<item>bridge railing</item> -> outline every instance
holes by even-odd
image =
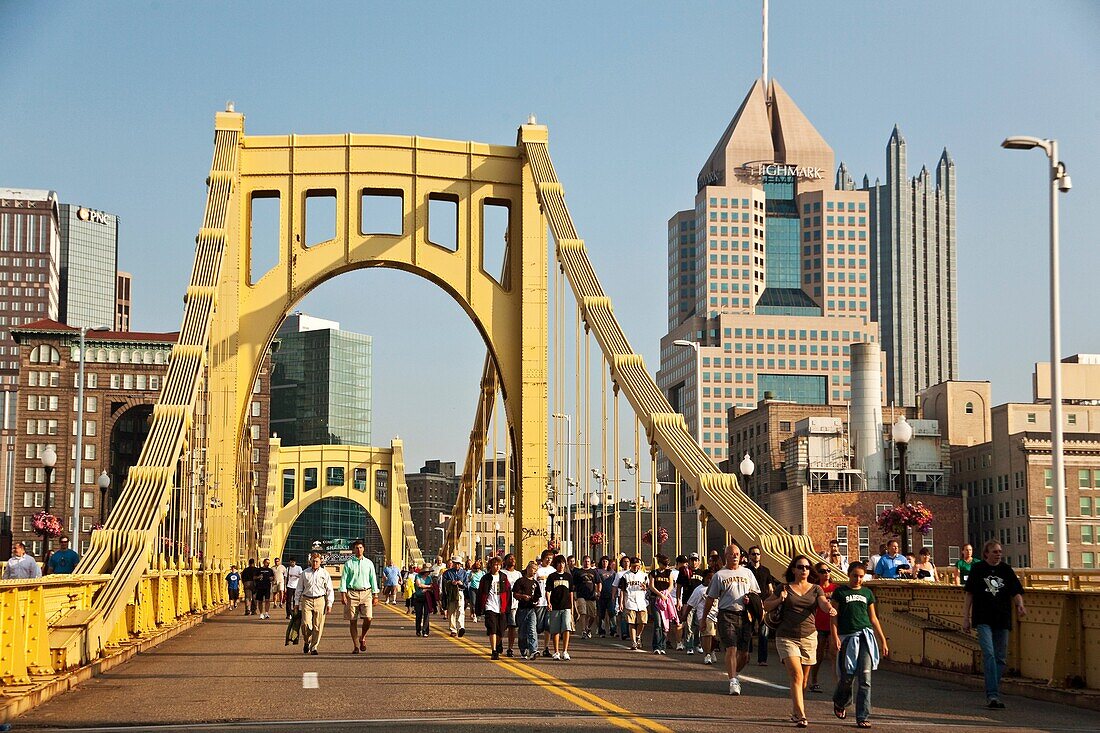
[[[26,691],[93,660],[88,656],[83,637],[88,617],[94,613],[93,599],[111,580],[110,574],[50,575],[41,579],[0,581],[0,716],[4,713],[3,702],[10,698],[14,687]],[[226,590],[220,569],[150,569],[143,574],[134,594],[101,644],[105,658],[129,644],[152,636],[189,617],[215,609],[226,601]]]
[[[1100,690],[1100,592],[1031,586],[1025,589],[1026,617],[1017,620],[1010,638],[1008,666],[1012,672],[1030,680],[1037,680],[1053,687]],[[981,674],[981,654],[974,634],[962,632],[963,588],[953,584],[898,580],[875,580],[868,584],[878,600],[878,613],[889,641],[892,661],[940,669]],[[1075,577],[1093,577],[1095,573],[1063,571],[1064,583]],[[1049,571],[1020,571],[1021,576],[1035,575],[1046,577]]]

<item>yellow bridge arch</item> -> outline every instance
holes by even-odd
[[[409,516],[401,510],[408,505],[408,496],[403,474],[395,472],[394,465],[403,466],[403,446],[401,440],[393,440],[389,448],[343,445],[281,446],[281,439],[273,438],[270,442],[270,452],[266,508],[258,554],[260,558],[285,556],[285,546],[294,525],[308,509],[326,500],[343,499],[352,502],[364,510],[378,528],[386,557],[402,565],[423,562]],[[347,540],[364,539],[359,533]],[[297,557],[299,564],[305,564],[306,558]]]

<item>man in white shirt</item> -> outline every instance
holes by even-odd
[[[275,574],[273,585],[273,600],[276,607],[281,607],[285,602],[286,581],[287,577],[286,572],[286,566],[280,563],[280,558],[274,558],[274,562],[272,568]]]
[[[626,623],[629,629],[631,644],[630,651],[642,651],[640,644],[645,626],[648,620],[648,606],[646,595],[649,585],[649,577],[641,568],[641,561],[639,557],[635,556],[630,558],[629,570],[623,574],[619,581],[618,589],[620,600],[620,607],[623,611]]]
[[[296,607],[295,598],[296,591],[303,568],[298,566],[295,559],[290,558],[286,567],[286,597],[285,601],[286,611],[286,616],[288,619],[292,618],[294,608]]]
[[[12,549],[12,555],[8,560],[4,568],[4,579],[32,579],[41,577],[41,570],[33,556],[26,552],[26,545],[22,542],[14,542]]]
[[[726,667],[729,680],[729,695],[741,695],[741,686],[737,676],[749,660],[749,650],[752,640],[752,625],[744,614],[748,593],[760,593],[760,588],[755,576],[749,568],[741,566],[741,553],[738,545],[732,544],[725,549],[725,567],[713,576],[707,595],[707,599],[703,617],[709,616],[713,603],[718,602],[718,635],[725,652]]]
[[[302,609],[302,624],[306,641],[303,647],[303,653],[317,655],[317,648],[324,627],[325,617],[330,611],[334,602],[334,590],[328,570],[323,568],[321,554],[313,551],[310,555],[310,566],[301,573],[295,596],[295,605]]]
[[[536,570],[536,578],[539,584],[540,593],[536,603],[536,626],[538,631],[543,633],[544,645],[542,653],[544,657],[551,657],[550,647],[549,616],[547,601],[546,580],[548,576],[555,572],[551,564],[554,557],[554,550],[546,549],[541,553],[539,566]]]

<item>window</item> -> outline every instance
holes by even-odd
[[[870,558],[869,547],[869,527],[865,526],[860,526],[858,529],[858,543],[859,559],[862,561],[866,561]]]
[[[965,414],[974,414],[974,407],[973,402],[967,402],[965,405]]]
[[[344,475],[344,467],[340,466],[330,466],[326,468],[326,486],[343,486],[345,478]]]
[[[251,404],[251,417],[259,417],[261,414],[260,407],[260,403],[257,401],[253,401]]]
[[[310,491],[317,488],[318,482],[318,469],[315,467],[311,468],[305,468],[303,472],[304,483],[303,490],[306,491]]]
[[[1094,504],[1092,497],[1080,497],[1080,516],[1093,516]]]
[[[1091,551],[1081,553],[1082,561],[1082,569],[1095,569],[1095,553]]]
[[[954,565],[957,561],[961,559],[961,548],[958,546],[953,546],[953,545],[948,547],[948,559],[950,565]]]
[[[1026,419],[1027,423],[1032,424],[1036,424],[1036,413],[1027,413]]]
[[[839,550],[842,556],[846,558],[848,557],[848,534],[849,528],[845,524],[844,526],[838,525],[836,528],[836,536]]]
[[[367,491],[367,470],[364,468],[355,468],[353,471],[353,488],[360,491]]]
[[[288,505],[294,499],[295,489],[295,469],[284,469],[282,475],[283,497],[283,506]]]

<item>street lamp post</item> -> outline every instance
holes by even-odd
[[[57,454],[53,447],[47,446],[43,451],[40,458],[44,471],[45,484],[44,505],[44,512],[50,515],[51,501],[51,482],[52,476],[57,459]],[[49,548],[49,535],[43,535],[43,559]]]
[[[1057,140],[1023,136],[1010,136],[1000,144],[1007,149],[1026,150],[1040,147],[1047,155],[1050,162],[1049,222],[1050,232],[1050,307],[1051,433],[1053,520],[1056,567],[1069,568],[1066,516],[1062,411],[1060,323],[1059,230],[1058,211],[1058,192],[1065,193],[1071,189],[1072,183],[1065,166],[1059,159]]]
[[[104,469],[98,478],[96,482],[101,494],[100,509],[100,524],[105,523],[107,492],[111,482],[110,477]]]
[[[739,465],[739,469],[744,479],[746,486],[746,494],[747,492],[749,479],[753,474],[755,470],[755,465],[747,451]],[[729,540],[729,533],[727,529],[726,534],[726,543],[728,546]]]
[[[695,353],[696,365],[696,394],[695,407],[696,439],[701,451],[703,450],[701,404],[701,397],[702,365],[700,343],[687,340],[674,340],[673,346],[692,349]],[[697,549],[701,557],[705,557],[705,541],[703,537],[703,526],[700,518],[697,530],[698,534]]]
[[[912,426],[907,422],[903,414],[891,427],[891,436],[899,454],[900,461],[899,488],[899,505],[905,507],[907,496],[907,468],[906,457],[908,444],[913,434]],[[901,554],[908,554],[908,527],[903,532],[901,540]]]
[[[570,484],[570,478],[571,448],[573,441],[571,426],[571,415],[558,413],[553,413],[552,418],[556,420],[563,420],[566,422],[565,463],[564,475],[566,483],[565,510],[565,547],[568,552],[572,549],[572,530],[571,523],[572,519],[570,503],[568,495]]]
[[[78,392],[76,457],[75,462],[73,527],[72,544],[73,549],[80,553],[80,513],[82,498],[82,483],[83,423],[83,417],[85,409],[84,398],[85,374],[85,339],[88,331],[109,331],[108,326],[98,326],[94,327],[82,326],[79,330]]]

